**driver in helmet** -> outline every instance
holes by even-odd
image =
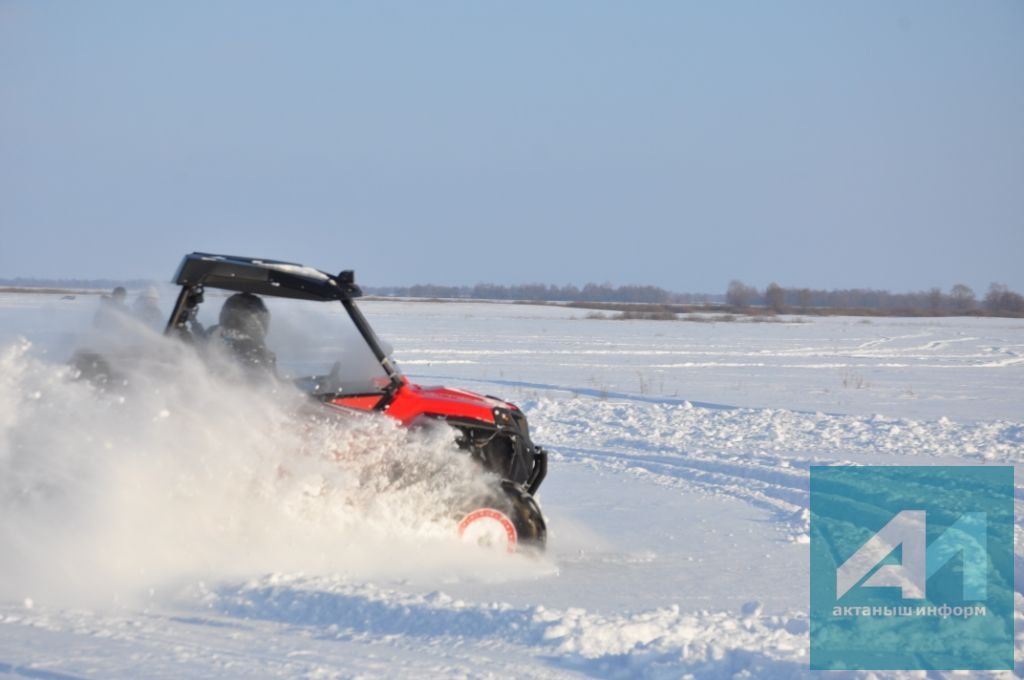
[[[234,294],[227,299],[221,308],[218,326],[211,330],[210,337],[216,337],[245,368],[263,370],[272,375],[276,375],[276,356],[267,347],[265,341],[270,319],[269,311],[262,299],[255,295],[247,292]]]

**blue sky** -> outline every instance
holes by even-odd
[[[203,250],[295,260],[330,270],[354,267],[363,283],[649,283],[680,291],[721,292],[733,277],[757,285],[914,289],[965,282],[981,294],[993,280],[1024,291],[1024,4],[1020,2],[462,2],[139,2],[0,0],[0,277],[169,277],[184,251]]]

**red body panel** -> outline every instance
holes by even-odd
[[[333,404],[361,410],[372,410],[381,399],[380,395],[372,395],[368,396],[362,396],[342,397],[332,400]]]
[[[493,408],[515,409],[515,407],[505,402],[466,391],[436,386],[426,387],[410,383],[406,380],[396,393],[384,413],[406,425],[410,424],[417,418],[424,415],[463,418],[477,420],[490,424],[494,423]],[[354,396],[335,399],[333,403],[343,406],[364,410],[371,410],[381,399],[377,396]]]
[[[406,382],[398,391],[385,411],[390,416],[407,425],[421,415],[437,415],[473,419],[494,424],[493,408],[510,408],[505,402],[475,394],[471,392],[442,387],[425,387]]]

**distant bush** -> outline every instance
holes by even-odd
[[[719,314],[715,315],[705,314],[690,314],[682,319],[689,322],[704,323],[729,322],[733,322],[737,320],[737,316],[730,314]]]
[[[678,320],[677,314],[668,311],[622,311],[614,317],[617,320]]]

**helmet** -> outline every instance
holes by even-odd
[[[269,312],[263,300],[252,293],[237,293],[228,298],[223,305],[220,312],[219,323],[225,329],[239,332],[254,339],[262,339],[266,335],[269,325]]]

